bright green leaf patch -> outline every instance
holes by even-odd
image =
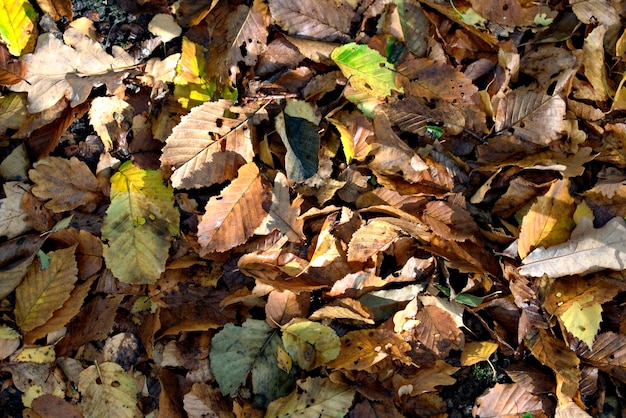
[[[332,52],[331,57],[337,64],[345,76],[349,79],[352,86],[359,90],[380,98],[385,98],[391,94],[391,90],[402,91],[397,85],[396,80],[396,74],[392,65],[382,56],[377,51],[370,48],[366,45],[361,45],[354,43],[350,43],[337,48]]]
[[[179,213],[174,206],[173,189],[164,185],[160,172],[153,170],[142,170],[129,161],[120,166],[119,171],[111,177],[111,204],[107,211],[102,229],[102,239],[104,243],[104,257],[107,265],[118,279],[127,283],[154,283],[164,270],[172,238],[179,233]]]

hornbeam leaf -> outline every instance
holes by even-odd
[[[107,211],[102,229],[102,239],[105,244],[103,253],[107,265],[118,279],[127,283],[154,283],[164,270],[171,240],[179,232],[179,213],[174,207],[174,198],[172,189],[163,185],[161,174],[154,170],[142,170],[129,161],[120,166],[119,171],[111,177],[111,204]]]
[[[16,305],[15,312],[17,325],[24,331],[29,331],[46,323],[52,316],[55,311],[63,306],[64,302],[68,299],[77,279],[78,269],[74,253],[77,245],[68,248],[49,252],[50,262],[46,269],[41,268],[40,263],[34,262],[29,269],[25,279],[16,289]]]
[[[200,254],[202,256],[214,252],[223,252],[243,243],[250,237],[268,214],[271,204],[272,196],[266,180],[261,176],[255,162],[250,162],[239,169],[237,178],[217,196],[212,197],[206,205],[206,211],[198,227],[198,241],[201,247]]]

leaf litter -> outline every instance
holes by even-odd
[[[624,319],[624,167],[624,31],[616,17],[623,13],[612,2],[572,2],[568,5],[504,1],[270,1],[133,2],[82,9],[86,2],[11,1],[0,12],[0,120],[2,124],[0,220],[0,378],[3,382],[0,404],[15,413],[51,416],[208,416],[578,416],[617,415],[624,404],[626,327]]]

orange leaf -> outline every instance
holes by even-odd
[[[253,235],[254,231],[268,214],[271,201],[271,194],[266,180],[261,176],[255,163],[248,163],[239,169],[237,178],[216,197],[212,197],[207,204],[206,211],[198,227],[198,241],[201,247],[200,253],[201,257],[212,252],[223,252],[244,243]]]

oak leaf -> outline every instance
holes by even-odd
[[[266,180],[261,176],[255,163],[251,162],[241,167],[238,172],[238,177],[217,196],[210,199],[206,206],[206,210],[198,227],[198,241],[201,247],[200,254],[202,256],[214,252],[223,252],[243,243],[254,234],[256,229],[267,215],[271,204],[271,193]]]
[[[69,160],[57,157],[51,157],[47,160],[43,160],[34,165],[34,169],[29,170],[29,177],[36,185],[30,190],[40,199],[46,201],[46,207],[58,213],[72,210],[82,206],[89,212],[93,211],[102,199],[96,178],[86,164],[73,156]]]
[[[70,98],[72,107],[76,107],[87,100],[93,87],[105,84],[108,91],[112,93],[122,86],[122,81],[129,73],[129,68],[136,63],[120,46],[113,46],[113,56],[106,53],[101,45],[73,28],[68,28],[64,34],[65,44],[50,33],[44,33],[38,39],[35,51],[22,57],[22,61],[27,64],[27,73],[23,81],[11,86],[11,90],[28,92],[28,109],[30,113],[38,113],[53,106],[66,95]]]

